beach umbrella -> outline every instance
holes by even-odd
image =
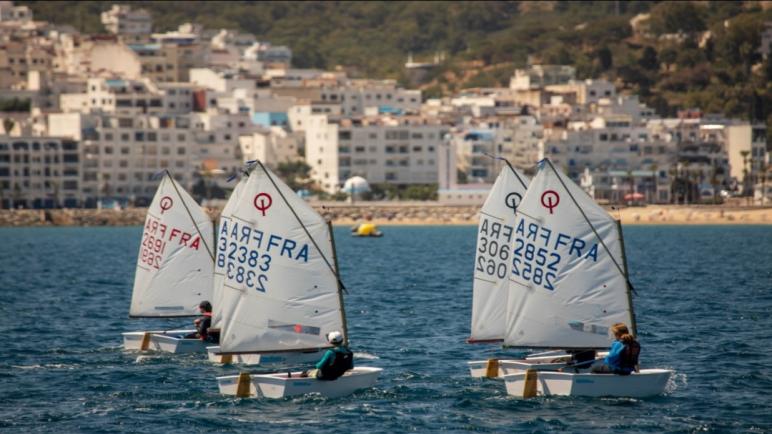
[[[628,193],[623,197],[625,201],[643,200],[645,197],[643,194],[636,192],[632,193]]]

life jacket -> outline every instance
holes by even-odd
[[[637,341],[633,341],[628,344],[624,344],[624,348],[620,354],[620,368],[621,374],[626,375],[634,371],[638,363],[641,348],[639,343]]]
[[[200,338],[203,341],[211,341],[209,335],[208,337],[208,332],[211,325],[212,316],[212,312],[203,312],[203,316],[196,327]]]
[[[321,368],[320,373],[317,378],[321,380],[325,380],[330,381],[335,380],[343,375],[348,370],[353,369],[353,353],[348,348],[342,347],[340,348],[336,348],[332,350],[335,356],[332,363]]]

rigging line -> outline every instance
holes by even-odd
[[[168,170],[165,170],[166,174],[169,178],[175,190],[194,226],[205,246],[213,262],[215,262],[215,258],[214,253],[210,250],[205,237],[202,233],[197,224],[195,219],[192,215],[173,178]]]
[[[286,198],[279,188],[279,187],[261,161],[257,160],[257,164],[262,168],[264,172],[294,216],[300,224],[304,231],[311,241],[330,270],[333,274],[341,288],[342,289],[347,292],[347,290],[337,273],[306,227]]]
[[[629,281],[629,279],[608,248],[589,219],[572,194],[550,160],[545,158],[543,161],[547,162],[564,188],[567,193],[579,210],[581,214],[592,230],[595,235],[602,245],[620,273],[624,278],[627,284],[632,288],[632,285]]]
[[[506,158],[499,156],[495,156],[491,154],[486,153],[482,153],[485,155],[495,160],[499,160],[504,161],[518,180],[521,184],[523,188],[527,189],[527,185],[526,184],[522,179],[514,168],[511,164]]]

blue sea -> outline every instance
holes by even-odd
[[[237,368],[211,366],[203,355],[155,357],[137,361],[137,354],[121,350],[121,331],[186,326],[189,320],[131,320],[127,317],[141,228],[0,228],[0,334],[2,341],[0,363],[0,432],[205,432],[209,431],[315,433],[366,432],[620,432],[771,432],[772,422],[772,226],[634,226],[624,228],[632,280],[638,294],[635,301],[644,367],[666,367],[678,372],[665,395],[650,399],[537,398],[523,401],[508,397],[501,382],[469,378],[466,361],[509,354],[494,345],[468,345],[475,227],[385,227],[381,239],[352,239],[344,227],[335,229],[343,279],[350,292],[345,298],[352,345],[360,363],[385,368],[375,388],[343,398],[329,399],[313,396],[274,401],[223,397],[218,392],[215,376],[237,372]]]

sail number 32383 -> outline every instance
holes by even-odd
[[[228,243],[226,237],[220,237],[218,246],[217,267],[222,270],[228,280],[262,292],[266,292],[265,285],[268,279],[267,275],[262,273],[269,270],[271,263],[271,256],[253,249],[249,249],[245,246],[233,241]]]

